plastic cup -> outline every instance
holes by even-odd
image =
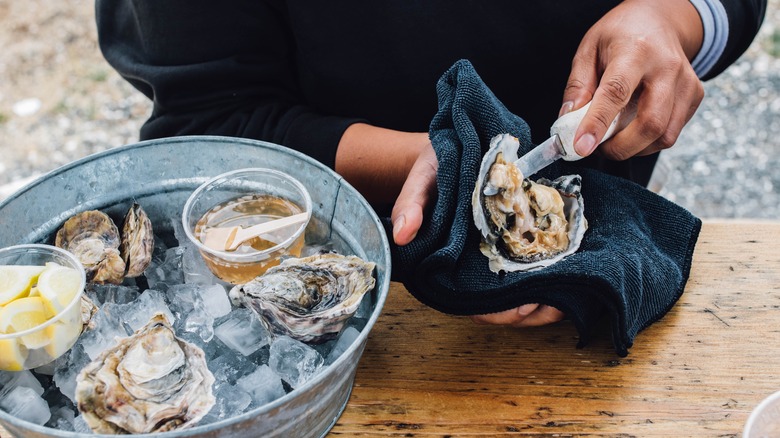
[[[53,262],[63,266],[75,269],[80,275],[80,285],[78,291],[59,313],[37,326],[20,332],[0,335],[0,368],[7,371],[18,371],[35,368],[52,362],[71,348],[82,332],[81,309],[81,299],[86,282],[85,270],[78,259],[69,252],[54,246],[38,244],[25,244],[0,249],[0,265],[22,265],[43,266],[48,262]]]
[[[305,230],[312,214],[312,202],[308,191],[299,181],[287,174],[273,169],[261,168],[249,168],[232,171],[216,176],[199,187],[191,194],[184,206],[182,217],[183,228],[190,241],[197,247],[207,266],[215,276],[231,284],[246,283],[279,263],[282,257],[291,256],[298,257],[304,244]],[[241,218],[224,222],[224,226],[239,224],[244,227],[303,212],[307,213],[306,221],[271,233],[272,239],[263,241],[264,245],[258,246],[257,242],[247,242],[234,251],[225,251],[206,246],[201,239],[207,227],[203,225],[205,217],[227,217],[224,212],[233,210],[238,203],[244,206],[240,210],[246,212]]]
[[[765,399],[753,410],[746,423],[743,433],[743,438],[780,437],[780,391],[774,393]]]

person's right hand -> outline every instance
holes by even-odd
[[[393,225],[393,237],[396,244],[402,246],[408,244],[414,239],[422,224],[424,212],[431,202],[435,202],[436,177],[438,168],[438,161],[430,141],[427,146],[423,149],[411,169],[392,210],[391,218]]]

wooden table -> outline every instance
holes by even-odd
[[[473,325],[467,318],[446,316],[420,304],[398,284],[392,284],[388,301],[369,338],[348,406],[329,436],[490,436],[516,434],[568,436],[601,435],[682,437],[687,436],[738,436],[751,410],[764,398],[780,388],[780,296],[780,222],[721,222],[709,221],[704,224],[694,255],[694,263],[686,291],[674,308],[661,320],[639,334],[627,358],[615,355],[607,330],[584,349],[576,349],[576,331],[567,323],[533,329]],[[0,436],[9,436],[0,427]]]
[[[385,308],[370,335],[348,406],[330,436],[488,436],[518,434],[568,436],[596,435],[655,436],[739,436],[751,410],[764,398],[780,388],[780,239],[780,222],[705,222],[695,252],[690,278],[682,298],[665,317],[639,334],[626,359],[615,355],[607,330],[584,349],[576,349],[576,329],[568,323],[532,329],[474,325],[467,318],[443,315],[419,303],[399,284],[392,284]]]

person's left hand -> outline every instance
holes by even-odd
[[[477,324],[485,324],[510,325],[514,327],[526,327],[539,326],[554,323],[560,321],[564,318],[564,314],[557,309],[548,305],[534,304],[527,304],[516,308],[496,313],[470,316],[470,319]]]
[[[435,196],[436,178],[438,167],[438,161],[430,141],[427,146],[422,149],[411,169],[403,185],[392,210],[391,217],[393,225],[393,238],[396,244],[402,246],[411,242],[416,236],[422,224],[424,212]]]

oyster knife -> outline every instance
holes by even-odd
[[[583,158],[574,150],[574,136],[579,125],[590,106],[590,102],[581,108],[563,115],[554,122],[551,128],[551,137],[537,146],[514,162],[524,177],[528,177],[561,158],[567,161],[575,161]],[[622,111],[612,122],[601,142],[606,141],[618,130],[618,123],[624,113]]]

